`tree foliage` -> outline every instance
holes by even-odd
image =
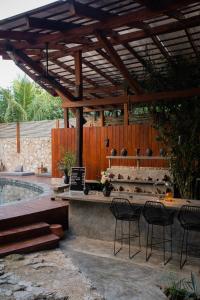
[[[168,153],[170,157],[170,169],[175,183],[179,190],[181,197],[186,198],[192,198],[194,193],[194,186],[196,178],[200,176],[200,96],[183,99],[178,99],[171,101],[164,101],[156,102],[150,105],[144,106],[153,118],[153,125],[158,131],[158,140],[162,142],[168,150]],[[140,82],[146,92],[153,92],[189,89],[193,87],[200,87],[200,59],[195,59],[191,60],[181,56],[174,58],[173,63],[167,63],[164,68],[159,69],[154,65],[149,62],[149,66],[152,74],[146,73],[144,79]]]
[[[28,80],[26,76],[15,80],[14,80],[11,89],[6,89],[0,88],[1,99],[0,104],[0,122],[10,122],[38,120],[57,119],[63,117],[63,111],[61,105],[61,99],[53,97],[44,90],[40,88],[37,84]]]

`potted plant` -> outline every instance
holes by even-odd
[[[58,162],[58,168],[59,170],[64,172],[64,183],[67,184],[69,183],[69,178],[71,171],[71,169],[74,165],[75,167],[76,159],[75,154],[67,151],[66,153],[65,151],[61,158]]]
[[[111,181],[112,175],[106,172],[106,171],[102,171],[104,172],[101,172],[101,180],[103,195],[107,197],[109,197],[111,192],[113,188],[112,183],[111,185]]]

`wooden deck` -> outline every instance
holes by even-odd
[[[49,224],[53,224],[57,223],[61,224],[66,230],[68,227],[68,206],[67,202],[62,201],[58,200],[54,201],[50,200],[50,197],[42,197],[39,199],[35,199],[30,201],[26,201],[0,207],[0,226],[1,230],[5,230],[12,227],[21,226],[38,222],[45,222]]]

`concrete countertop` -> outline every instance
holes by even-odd
[[[200,200],[193,200],[183,199],[173,198],[172,201],[160,200],[156,196],[146,195],[133,194],[131,195],[124,194],[122,193],[112,192],[110,197],[107,197],[103,196],[102,192],[91,192],[87,195],[86,195],[81,192],[67,192],[56,195],[56,198],[60,198],[64,200],[67,200],[71,202],[74,201],[78,201],[96,203],[110,204],[113,198],[116,197],[126,198],[133,204],[144,205],[146,201],[161,201],[166,207],[179,209],[182,205],[189,205],[200,206]]]

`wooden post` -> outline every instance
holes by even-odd
[[[59,119],[57,119],[56,122],[56,129],[59,129],[60,125]]]
[[[129,123],[129,118],[128,105],[126,102],[124,105],[124,125],[128,125]]]
[[[69,128],[69,110],[66,108],[64,108],[64,128]]]
[[[77,108],[76,109],[76,160],[77,166],[81,167],[83,163],[83,158],[82,160],[83,152],[83,108],[79,108],[81,107]],[[82,55],[81,51],[77,51],[75,54],[74,59],[75,57],[75,71],[76,91],[76,96],[77,100],[82,100],[83,96],[83,88],[82,69]]]
[[[17,153],[20,153],[20,124],[18,121],[16,124],[16,143]]]
[[[104,110],[102,111],[100,111],[100,126],[103,127],[104,127],[104,120],[105,122],[104,115]]]
[[[76,111],[76,162],[78,167],[81,167],[83,163],[82,155],[83,153],[83,108],[77,108]]]

